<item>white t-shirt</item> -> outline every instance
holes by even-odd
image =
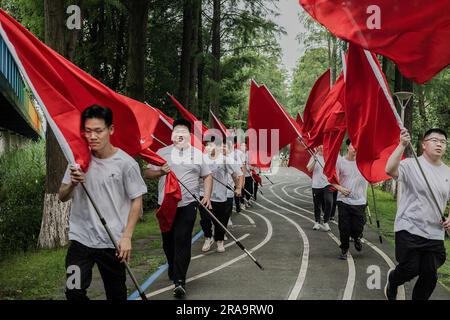
[[[210,168],[214,178],[213,183],[213,187],[211,195],[211,201],[218,202],[225,202],[227,199],[227,190],[228,176],[232,176],[230,175],[235,174],[238,176],[243,174],[238,164],[234,164],[233,158],[226,157],[221,154],[217,158],[213,160],[208,155],[204,155],[204,160]],[[202,197],[204,192],[203,188],[203,184],[201,181],[201,189],[200,194]],[[234,183],[230,186],[233,187]]]
[[[119,148],[114,155],[105,159],[101,159],[91,156],[89,168],[86,174],[85,183],[86,188],[90,193],[100,212],[107,222],[116,240],[120,240],[127,224],[132,200],[148,192],[147,187],[142,177],[138,163],[130,156]],[[88,247],[101,249],[114,247],[92,204],[88,198],[81,185],[77,185],[74,190],[69,223],[69,239],[79,242]],[[65,185],[71,183],[70,170],[68,167],[62,181]]]
[[[247,150],[245,153],[246,175],[244,176],[246,177],[251,177],[251,169],[252,169],[250,165],[249,153]]]
[[[330,184],[327,179],[323,172],[323,168],[320,164],[316,162],[314,166],[314,168],[312,176],[312,188],[315,188],[320,189],[325,187],[329,185]],[[323,156],[317,155],[317,158],[320,163],[324,166],[325,162]],[[311,157],[307,166],[310,166],[314,160],[314,157]]]
[[[237,170],[237,175],[238,177],[243,175],[242,169],[241,169],[243,165],[242,158],[240,158],[235,154],[237,153],[230,153],[229,158],[232,158],[233,162],[237,167],[238,171]],[[229,185],[234,188],[235,186],[235,184],[231,174],[228,174],[227,177],[228,185]],[[233,198],[234,196],[234,192],[228,189],[227,190],[227,198]],[[242,151],[241,154],[243,155]],[[234,155],[234,159],[233,157]]]
[[[194,194],[198,197],[199,195],[199,178],[208,176],[211,172],[210,168],[203,160],[203,155],[201,151],[191,146],[183,150],[180,150],[171,145],[170,146],[162,148],[157,151],[157,154],[165,160],[166,160],[169,166],[179,180]],[[192,195],[181,185],[180,185],[182,193],[182,200],[178,203],[178,207],[183,207],[195,201]],[[158,204],[161,205],[163,200],[165,186],[166,176],[162,176],[159,180],[158,189]],[[148,168],[152,170],[160,170],[161,167],[152,165],[148,165]]]
[[[441,218],[439,210],[436,206],[429,190],[417,164],[413,158],[408,158],[400,162],[398,179],[401,183],[401,189],[400,199],[395,222],[395,232],[405,230],[412,234],[420,236],[428,239],[439,240],[444,240],[444,229],[441,223]],[[423,156],[419,156],[419,161],[441,208],[441,210],[445,210],[446,205],[450,198],[450,168],[444,164],[437,166],[430,164]]]
[[[351,194],[346,198],[342,193],[338,192],[337,201],[340,201],[349,205],[367,205],[367,191],[368,183],[366,179],[362,176],[357,166],[356,161],[350,161],[343,157],[339,156],[337,160],[336,167],[336,173],[339,179],[339,182],[341,186],[351,191]]]

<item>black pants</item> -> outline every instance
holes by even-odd
[[[394,285],[398,286],[413,279],[414,277],[419,276],[413,290],[412,297],[413,300],[428,300],[433,292],[437,282],[437,271],[439,267],[443,265],[446,259],[446,253],[443,240],[430,240],[410,233],[406,231],[400,231],[395,233],[395,247],[396,259],[399,263],[390,275],[390,282]]]
[[[241,203],[243,200],[243,196],[241,195],[240,197],[236,196],[234,197],[236,209],[236,212],[240,212],[241,210]]]
[[[97,249],[88,247],[76,241],[71,241],[70,245],[68,249],[65,262],[67,274],[68,282],[65,293],[67,300],[90,300],[87,296],[87,292],[92,280],[92,270],[96,263],[103,281],[107,300],[127,300],[126,275],[125,267],[116,256],[116,249]],[[72,266],[77,266],[79,271],[79,288],[73,277],[78,273],[74,270]],[[74,288],[70,287],[74,284]]]
[[[214,223],[214,241],[223,241],[225,232],[221,226],[213,219],[211,217],[203,208],[199,208],[201,219],[200,223],[204,232],[205,238],[212,238],[212,226]],[[228,221],[230,217],[229,205],[229,201],[221,202],[216,202],[212,201],[212,212],[217,219],[227,228]]]
[[[186,206],[177,208],[176,214],[172,228],[169,232],[162,233],[163,247],[168,262],[169,268],[172,272],[168,272],[173,274],[173,280],[175,284],[180,281],[184,282],[186,278],[186,274],[191,260],[191,245],[192,233],[195,222],[197,211],[197,205],[194,201]]]
[[[365,212],[366,205],[349,205],[339,201],[337,202],[339,218],[338,224],[339,228],[341,245],[340,246],[341,249],[348,250],[350,237],[357,239],[362,237],[362,235],[365,223],[366,223]]]
[[[251,176],[247,177],[245,177],[245,185],[244,187],[248,192],[249,193],[245,192],[245,196],[247,200],[249,200],[251,199],[251,195],[253,195],[253,180]]]
[[[333,203],[333,192],[327,187],[321,188],[312,188],[314,208],[315,221],[320,223],[321,219],[321,208],[324,213],[324,221],[325,223],[329,222],[330,217]]]
[[[253,196],[256,202],[257,199],[258,185],[258,183],[256,181],[253,181]]]
[[[229,218],[230,218],[232,214],[233,202],[233,197],[229,197],[231,198],[227,198],[226,205],[226,210]]]
[[[336,209],[337,205],[337,199],[338,191],[333,191],[333,203],[331,211],[330,218],[334,218],[335,216]]]

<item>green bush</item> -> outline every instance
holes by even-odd
[[[143,211],[146,212],[151,211],[157,207],[158,193],[158,183],[159,179],[149,180],[151,179],[144,179],[145,182],[147,186],[148,191],[143,197]],[[144,176],[144,172],[147,166],[147,163],[141,159],[137,159],[138,163],[139,163],[142,170],[142,176]]]
[[[45,141],[32,142],[21,148],[7,153],[0,157],[0,259],[14,252],[21,251],[25,251],[36,246],[37,240],[39,233],[43,209],[43,203],[45,188]]]

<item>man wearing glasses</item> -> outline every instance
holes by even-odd
[[[69,236],[70,244],[66,258],[67,278],[78,275],[78,279],[66,287],[66,296],[68,300],[87,300],[87,289],[90,285],[92,278],[92,267],[96,264],[103,279],[107,300],[127,300],[126,275],[125,265],[121,262],[130,260],[131,252],[131,239],[142,209],[142,195],[147,192],[147,188],[142,177],[138,163],[125,152],[111,144],[110,139],[114,132],[114,127],[112,123],[112,112],[109,108],[93,105],[85,110],[82,114],[81,119],[82,132],[91,150],[91,159],[88,172],[84,174],[79,168],[69,167],[66,172],[59,191],[59,199],[64,202],[73,199],[69,223]],[[121,252],[117,252],[86,194],[79,183],[84,183],[92,195],[117,241]]]
[[[418,276],[412,295],[412,300],[428,300],[433,292],[437,282],[437,270],[445,262],[446,256],[444,244],[445,230],[450,230],[450,217],[443,221],[440,212],[444,210],[450,198],[450,168],[442,162],[447,146],[447,133],[440,129],[431,129],[426,132],[422,141],[423,153],[418,159],[429,182],[440,208],[437,207],[415,160],[410,158],[401,161],[404,150],[410,142],[410,135],[406,129],[401,129],[400,143],[387,162],[386,173],[402,183],[400,198],[395,221],[395,243],[396,259],[399,263],[396,268],[388,271],[385,291],[386,299],[395,300],[397,296],[397,287]]]

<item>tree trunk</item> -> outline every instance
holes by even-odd
[[[65,204],[59,201],[58,196],[59,186],[67,166],[67,162],[51,129],[48,125],[47,127],[46,138],[46,190],[45,194],[43,215],[40,232],[38,240],[38,246],[44,248],[51,248],[67,244],[68,240],[68,221],[70,209],[70,203]],[[65,25],[64,17],[65,11],[63,2],[58,0],[44,0],[45,20],[45,43],[64,56],[66,47],[64,35]]]
[[[181,103],[184,107],[189,108],[189,95],[190,81],[191,61],[193,45],[192,46],[193,28],[193,0],[183,0],[183,33],[182,46],[180,66],[180,75],[179,98]]]
[[[115,91],[121,91],[123,87],[121,82],[122,76],[121,78],[122,72],[122,67],[126,62],[125,41],[124,42],[125,37],[126,17],[124,13],[120,10],[114,9],[114,15],[118,20],[118,25],[115,25],[117,29],[116,30],[117,39],[116,42],[116,52],[115,56],[112,83],[112,89]]]
[[[204,50],[203,45],[203,25],[201,11],[202,13],[201,4],[200,2],[200,13],[198,23],[199,24],[198,29],[198,53],[199,51],[198,62],[197,79],[198,85],[197,94],[198,100],[197,98],[198,104],[198,114],[203,118],[204,93],[204,89],[205,67],[205,60],[203,54]]]
[[[189,102],[190,108],[193,114],[198,116],[198,93],[197,89],[199,61],[202,53],[201,47],[199,45],[200,24],[199,20],[201,19],[201,8],[202,0],[193,0],[193,17],[192,25],[193,23],[192,38],[192,51],[190,65],[189,93]]]
[[[126,90],[126,94],[130,97],[143,102],[145,98],[145,88],[144,84],[145,78],[145,58],[147,46],[147,32],[149,5],[149,0],[121,0],[127,8],[129,13],[128,27],[128,60],[127,67]]]
[[[218,114],[220,94],[220,82],[221,78],[220,71],[221,45],[220,33],[221,27],[221,5],[220,0],[213,0],[213,10],[212,33],[212,55],[213,61],[212,66],[211,101],[211,108],[214,113]]]

